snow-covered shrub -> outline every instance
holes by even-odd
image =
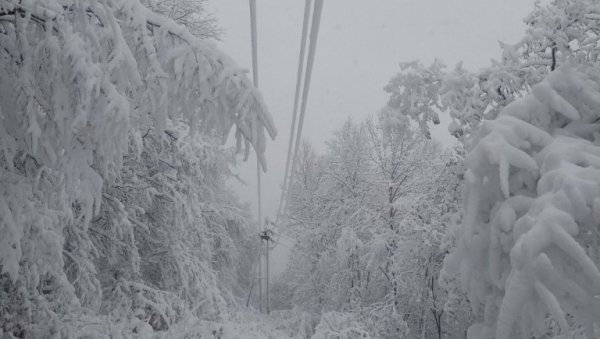
[[[409,333],[409,328],[406,322],[403,318],[403,311],[402,307],[397,307],[396,304],[392,298],[391,298],[383,302],[374,303],[363,308],[358,311],[358,316],[362,325],[372,338],[395,338],[399,339],[404,338],[410,338]]]
[[[594,66],[567,64],[553,71],[544,81],[533,87],[531,94],[507,106],[495,120],[485,121],[472,142],[467,161],[465,211],[457,246],[445,264],[447,269],[460,273],[461,284],[475,312],[484,314],[481,321],[469,329],[469,338],[515,338],[559,334],[569,336],[582,332],[588,338],[598,338],[600,321],[600,278],[598,250],[600,246],[600,135],[597,122],[600,118],[600,71]]]
[[[301,339],[310,338],[313,336],[315,328],[321,318],[316,314],[312,314],[305,311],[300,307],[295,306],[288,309],[279,310],[275,311],[271,310],[269,314],[270,319],[272,319],[277,329],[283,332],[288,333],[290,337]]]
[[[356,315],[351,313],[344,313],[333,311],[322,314],[320,322],[315,329],[315,334],[311,337],[314,339],[367,339],[371,337],[362,324],[356,319]]]

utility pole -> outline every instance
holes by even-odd
[[[266,292],[266,313],[268,314],[270,313],[270,309],[269,288],[269,238],[267,238],[266,241]]]
[[[270,312],[269,288],[269,241],[272,241],[272,233],[273,233],[270,229],[266,229],[260,233],[261,242],[265,241],[265,247],[266,264],[265,262],[266,270],[265,284],[266,300],[266,313],[269,314]]]
[[[259,312],[262,313],[262,293],[263,287],[262,268],[262,262],[263,256],[262,251],[263,253],[262,244],[262,239],[259,246],[258,267],[258,274],[259,304]]]

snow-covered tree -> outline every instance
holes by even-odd
[[[458,203],[447,196],[456,194],[457,185],[448,185],[452,165],[446,166],[435,143],[425,138],[405,119],[387,115],[384,109],[376,122],[370,120],[362,124],[347,122],[328,143],[327,153],[319,158],[308,146],[303,149],[290,197],[288,227],[296,241],[284,280],[291,286],[293,303],[318,314],[330,311],[340,312],[361,324],[371,336],[379,338],[397,338],[405,335],[435,334],[436,320],[422,321],[434,314],[440,322],[444,299],[437,291],[438,272],[446,252],[439,248],[448,222],[443,218],[455,210]],[[432,277],[435,287],[430,294]]]
[[[466,180],[467,190],[465,215],[457,245],[447,263],[448,267],[460,273],[461,282],[475,311],[482,310],[482,321],[469,328],[469,338],[505,338],[553,335],[594,338],[599,335],[600,303],[600,276],[598,251],[600,240],[597,197],[600,191],[598,135],[597,122],[600,109],[600,74],[597,67],[567,63],[554,71],[543,81],[533,87],[531,94],[507,106],[495,120],[485,121],[473,142],[468,155]]]
[[[548,4],[536,3],[535,9],[524,19],[528,29],[523,39],[516,44],[505,48],[504,58],[507,63],[516,62],[521,67],[523,80],[531,84],[539,82],[544,75],[571,59],[595,63],[598,59],[599,40],[600,36],[599,27],[600,4],[595,0],[555,0]]]
[[[241,247],[245,214],[233,200],[222,182],[227,174],[227,152],[215,144],[214,139],[224,140],[234,126],[239,149],[247,155],[253,147],[264,167],[265,134],[275,135],[275,128],[259,94],[245,75],[230,59],[177,24],[147,9],[137,0],[85,1],[31,1],[1,0],[0,5],[0,189],[0,314],[0,330],[16,336],[108,336],[110,332],[124,336],[167,328],[187,315],[211,318],[225,301],[229,292],[216,290],[218,284],[228,289],[236,268],[229,265],[238,255],[230,250]],[[118,320],[120,325],[111,325],[111,320]]]
[[[140,157],[127,157],[120,178],[114,185],[104,188],[101,212],[93,221],[90,230],[92,243],[97,251],[96,269],[104,292],[97,297],[104,296],[103,306],[108,314],[115,315],[115,300],[120,300],[122,317],[133,309],[144,308],[146,313],[155,315],[163,321],[184,316],[187,310],[194,310],[194,315],[204,319],[222,318],[228,303],[245,293],[239,287],[240,278],[250,274],[245,257],[253,257],[248,224],[250,220],[225,185],[233,153],[222,149],[212,140],[197,134],[192,138],[186,126],[174,126],[160,137],[150,133],[143,138],[144,147]],[[145,298],[133,297],[123,291],[134,289],[144,286]],[[161,314],[162,305],[172,303],[174,299],[178,303],[177,308],[167,307],[170,314]],[[129,296],[132,304],[123,303]],[[68,257],[80,258],[76,253]],[[123,286],[115,290],[114,285]],[[81,291],[90,290],[82,286]]]
[[[209,38],[218,39],[221,31],[218,26],[215,18],[210,15],[207,10],[207,0],[142,0],[142,3],[153,11],[167,17],[184,26],[194,35],[204,39]]]
[[[388,112],[383,112],[388,115],[387,119],[391,121],[392,112],[400,116],[408,117],[417,122],[423,133],[429,138],[428,122],[439,124],[438,110],[440,109],[439,102],[439,92],[443,82],[443,72],[444,64],[439,60],[435,60],[431,65],[427,67],[416,61],[404,63],[400,65],[401,70],[396,76],[391,79],[384,89],[390,96],[387,106]]]
[[[301,255],[292,260],[290,274],[299,274],[297,283],[303,282],[296,287],[298,305],[309,305],[318,312],[335,304],[340,307],[351,299],[349,289],[352,284],[360,285],[363,277],[359,277],[355,266],[342,255],[337,253],[338,240],[347,228],[360,238],[364,238],[370,215],[369,203],[371,191],[368,179],[370,172],[370,160],[368,154],[368,140],[364,126],[347,121],[343,127],[328,143],[330,153],[320,160],[309,147],[304,146],[290,196],[289,211],[289,230],[298,238],[297,249]],[[336,267],[335,271],[326,267]],[[337,283],[331,284],[333,278]],[[351,238],[353,233],[347,233]],[[307,275],[307,270],[313,274]],[[297,259],[298,266],[294,267]]]
[[[537,3],[535,8],[524,20],[527,25],[526,33],[521,40],[513,44],[501,43],[502,55],[498,61],[492,61],[491,65],[475,72],[466,70],[460,62],[452,72],[445,72],[442,61],[436,60],[428,67],[418,62],[402,63],[398,74],[391,79],[385,89],[390,95],[387,108],[397,115],[409,117],[418,124],[425,135],[429,135],[428,122],[437,123],[439,113],[446,113],[453,119],[449,127],[450,133],[462,140],[468,138],[484,119],[494,119],[506,105],[528,93],[532,86],[536,84],[555,68],[569,61],[578,62],[597,63],[600,53],[600,5],[597,0],[555,0],[547,4]]]

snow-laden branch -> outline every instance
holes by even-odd
[[[185,118],[195,128],[209,129],[214,128],[226,137],[230,129],[235,125],[238,146],[245,145],[244,151],[247,157],[251,146],[255,148],[264,169],[266,165],[264,159],[265,141],[264,130],[273,139],[276,134],[276,128],[259,92],[245,75],[246,71],[237,67],[231,59],[216,49],[213,44],[195,37],[184,28],[173,21],[152,12],[137,2],[111,1],[106,3],[86,2],[68,5],[52,2],[7,0],[0,8],[0,16],[5,24],[22,21],[31,33],[49,28],[58,38],[67,34],[58,30],[61,25],[58,21],[68,20],[85,12],[88,27],[102,32],[86,32],[98,42],[114,40],[114,45],[109,44],[97,50],[85,48],[78,52],[85,54],[108,54],[114,60],[105,60],[113,73],[120,67],[115,63],[119,59],[128,59],[129,65],[120,65],[131,67],[133,80],[142,81],[118,90],[116,94],[152,85],[156,88],[146,88],[158,99],[150,109],[157,125],[161,126],[166,115],[172,119]],[[4,51],[13,58],[23,58],[22,53],[15,53],[7,46]],[[37,28],[28,26],[30,21],[37,24]],[[174,102],[179,106],[174,109],[168,102]],[[137,40],[129,40],[130,36],[135,36]],[[40,34],[32,40],[43,38]],[[136,56],[136,51],[145,53]],[[109,33],[103,38],[101,33]],[[146,82],[150,78],[156,81]],[[22,60],[15,60],[18,65]],[[125,15],[130,17],[123,21]],[[140,56],[147,60],[139,60]]]

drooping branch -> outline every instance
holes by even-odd
[[[137,4],[139,6],[132,5],[145,19],[147,31],[140,33],[156,40],[162,33],[187,46],[187,53],[191,53],[196,65],[189,64],[197,70],[208,67],[212,70],[212,76],[197,79],[198,83],[189,82],[192,86],[201,88],[189,88],[190,93],[182,96],[193,100],[201,105],[200,110],[209,112],[214,111],[203,106],[209,105],[220,105],[232,99],[224,100],[223,96],[227,94],[217,90],[202,93],[197,91],[204,86],[202,82],[207,81],[209,86],[218,85],[222,88],[235,88],[238,92],[233,102],[225,105],[227,119],[235,123],[238,152],[245,145],[244,154],[248,157],[250,145],[254,148],[259,157],[262,167],[266,169],[264,155],[265,145],[263,129],[274,139],[277,133],[275,126],[261,95],[245,75],[245,71],[234,66],[234,62],[217,50],[213,45],[194,36],[183,27]],[[56,35],[60,35],[57,18],[75,13],[77,10],[84,10],[88,18],[93,18],[95,25],[105,28],[115,23],[105,22],[106,13],[98,14],[98,4],[79,9],[75,6],[52,6],[38,2],[24,4],[15,0],[8,0],[0,15],[0,22],[16,24],[17,18],[29,18],[44,31],[51,26]],[[167,54],[167,59],[153,66],[169,77],[177,78],[176,69],[166,70],[164,62],[173,62],[173,56]],[[211,121],[219,121],[223,119],[218,117],[197,118],[187,114],[191,124],[197,120],[204,120],[206,125],[212,125]],[[219,123],[220,132],[226,137],[229,129],[228,124]],[[4,50],[13,60],[17,54],[4,47]],[[108,4],[102,10],[118,11]],[[15,60],[17,64],[22,62],[21,57]],[[164,83],[166,79],[157,79]],[[157,58],[154,54],[149,58]],[[178,79],[173,79],[176,85]]]

